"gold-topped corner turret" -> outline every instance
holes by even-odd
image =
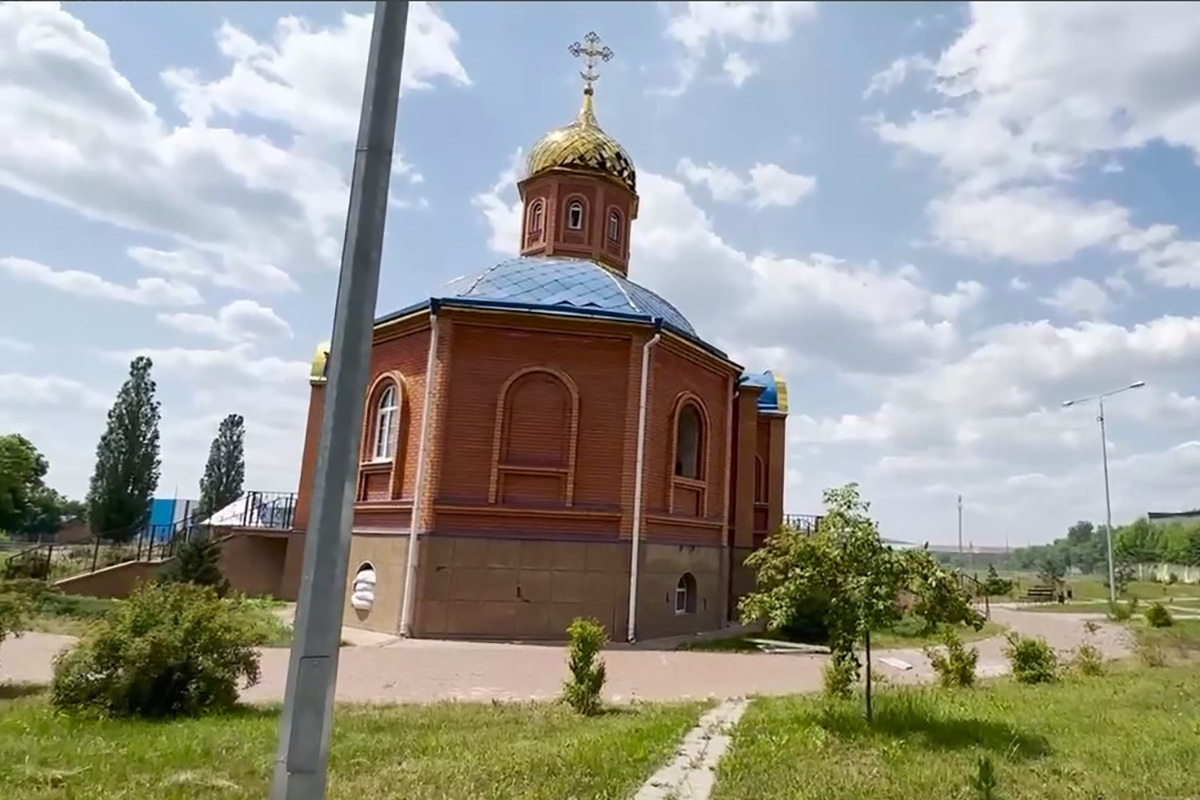
[[[554,170],[580,171],[604,176],[636,193],[636,174],[632,159],[620,143],[601,128],[596,118],[594,108],[594,83],[600,77],[595,68],[598,62],[611,60],[613,52],[603,44],[594,32],[584,37],[583,43],[576,42],[569,49],[572,55],[583,58],[585,68],[580,74],[584,81],[583,102],[575,120],[567,126],[548,132],[533,145],[527,161],[526,179]]]
[[[310,378],[311,385],[320,385],[327,383],[327,370],[329,357],[331,350],[331,342],[322,342],[317,348],[311,363]]]

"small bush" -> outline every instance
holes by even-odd
[[[213,587],[219,595],[225,595],[229,589],[229,585],[220,568],[220,548],[216,541],[207,536],[200,536],[180,544],[173,559],[165,564],[160,574],[162,580],[170,582],[192,583],[197,585]]]
[[[942,633],[943,648],[926,647],[924,651],[936,673],[942,686],[949,688],[974,686],[979,656],[977,648],[966,648],[955,631],[948,629]]]
[[[1094,677],[1104,673],[1104,663],[1102,655],[1098,648],[1090,643],[1082,643],[1074,649],[1070,663],[1070,668],[1079,675]]]
[[[1113,621],[1122,622],[1130,621],[1138,606],[1138,599],[1135,597],[1124,603],[1118,601],[1109,603],[1109,616]]]
[[[1149,606],[1145,613],[1146,620],[1149,625],[1156,628],[1161,628],[1170,627],[1174,622],[1173,616],[1167,607],[1160,602],[1155,602]]]
[[[38,581],[22,579],[0,581],[0,645],[8,638],[17,638],[22,635],[36,606],[37,591],[45,585]]]
[[[1084,621],[1084,628],[1086,632],[1090,635],[1098,632],[1100,627],[1096,622],[1090,620]]]
[[[1167,658],[1166,652],[1162,646],[1156,642],[1148,641],[1139,641],[1135,648],[1136,655],[1145,666],[1154,668],[1166,666]]]
[[[259,679],[259,659],[255,648],[262,643],[262,633],[254,630],[244,607],[236,601],[220,599],[213,588],[184,583],[166,584],[154,582],[139,586],[127,600],[118,604],[98,622],[97,627],[75,647],[56,658],[50,699],[56,708],[69,711],[88,710],[111,716],[174,717],[228,709],[235,705],[241,680],[252,686]]]
[[[859,672],[859,667],[853,653],[842,653],[836,652],[823,670],[823,683],[826,696],[833,699],[848,699],[852,696],[854,686],[858,680]]]
[[[588,618],[576,618],[567,629],[569,640],[569,657],[568,666],[571,674],[564,684],[563,700],[579,713],[588,716],[597,714],[601,709],[601,695],[606,679],[606,664],[597,658],[607,641],[606,631],[598,621]]]
[[[994,764],[991,758],[985,754],[977,758],[976,771],[971,782],[971,786],[979,800],[993,800],[998,783]]]
[[[1058,668],[1058,655],[1046,641],[1039,637],[1024,637],[1014,632],[1007,634],[1008,645],[1004,648],[1004,652],[1009,661],[1014,678],[1019,682],[1029,684],[1052,682],[1056,679]]]

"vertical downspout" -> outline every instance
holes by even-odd
[[[635,641],[636,633],[636,613],[642,515],[642,498],[644,478],[644,464],[648,398],[648,385],[651,349],[660,341],[662,323],[661,319],[655,319],[655,335],[643,346],[640,381],[637,440],[635,464],[635,480],[633,504],[632,536],[627,637],[629,642]]]
[[[410,519],[409,545],[407,555],[406,574],[399,634],[404,637],[410,636],[417,571],[418,532],[417,528],[419,516],[424,513],[425,507],[424,499],[427,468],[427,449],[432,416],[431,404],[438,340],[437,302],[433,300],[430,307],[430,336],[425,378],[421,432],[419,438],[414,497]]]
[[[732,564],[732,550],[730,546],[730,505],[732,478],[736,456],[732,451],[733,445],[733,430],[735,415],[734,411],[736,396],[737,378],[730,377],[730,389],[727,399],[727,423],[725,456],[724,523],[722,541],[722,556],[726,579],[723,595],[721,624],[722,628],[730,621],[733,587]]]

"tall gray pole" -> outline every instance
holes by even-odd
[[[1112,520],[1107,449],[1106,425],[1105,421],[1103,396],[1098,399],[1099,407],[1098,419],[1101,431],[1106,514],[1106,535],[1110,602],[1115,604],[1117,597],[1115,582],[1115,571],[1113,545]]]
[[[291,652],[271,797],[275,800],[324,800],[336,677],[365,392],[367,384],[409,3],[378,0],[375,7],[333,325],[328,378],[298,604],[295,639]]]
[[[958,550],[960,557],[960,564],[964,555],[963,546],[962,506],[963,499],[960,493],[957,498],[957,510],[958,532]]]

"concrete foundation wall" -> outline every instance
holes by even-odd
[[[65,594],[107,598],[127,598],[139,582],[153,579],[164,561],[134,561],[115,565],[92,572],[74,576],[56,581],[53,585]]]
[[[398,636],[405,586],[408,548],[408,537],[396,534],[354,534],[352,538],[346,585],[343,615],[344,624]],[[368,564],[375,569],[377,581],[372,609],[362,610],[353,608],[350,603],[355,577],[359,569]]]

